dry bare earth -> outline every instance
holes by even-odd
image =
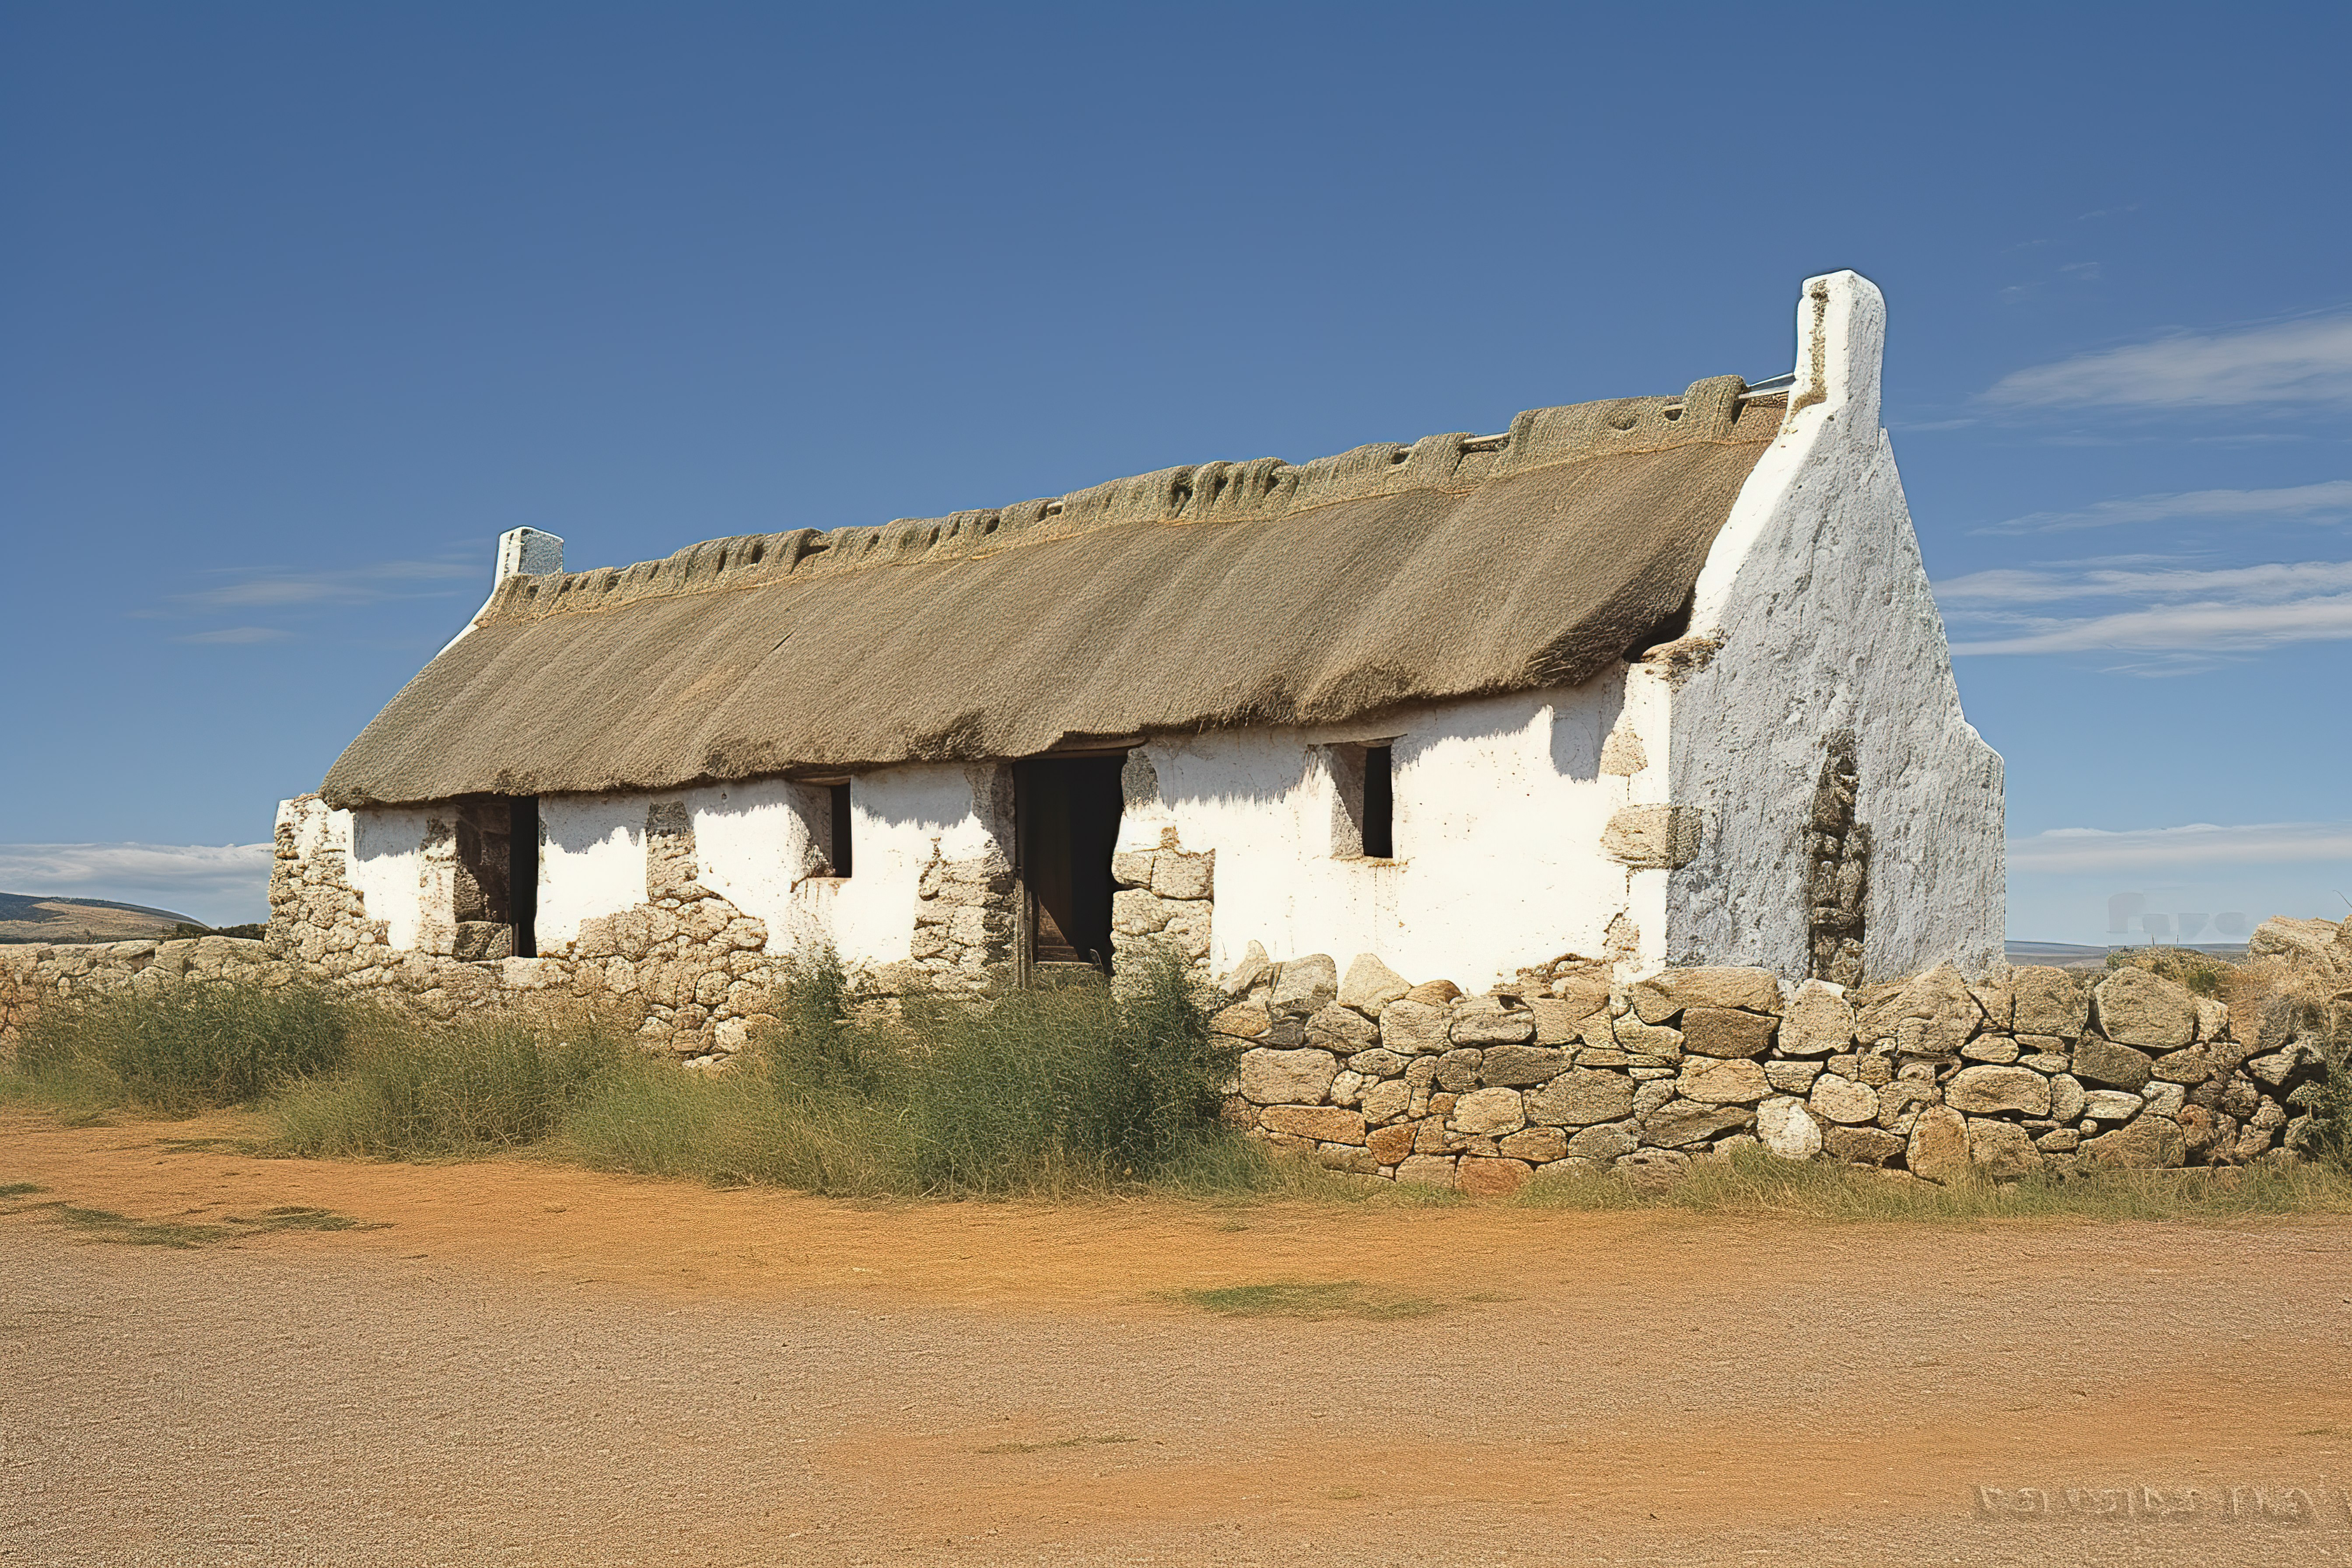
[[[0,1121],[0,1184],[39,1183],[0,1216],[0,1562],[128,1563],[2311,1563],[2347,1560],[2352,1457],[2352,1222],[2304,1220],[2218,1227],[2033,1222],[1958,1228],[1736,1223],[1673,1215],[1135,1204],[870,1206],[612,1178],[519,1161],[431,1167],[258,1161],[185,1142],[202,1125],[66,1130],[24,1117]],[[2308,1489],[2321,1516],[2299,1526],[2240,1514],[2117,1523],[1981,1518],[1975,1487]],[[211,1223],[291,1205],[334,1210],[384,1229],[270,1233],[190,1250],[105,1244],[58,1218],[58,1201],[145,1218]],[[1223,1319],[1166,1293],[1279,1279],[1360,1282],[1365,1303],[1433,1302],[1423,1316]]]

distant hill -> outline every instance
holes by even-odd
[[[2109,953],[2128,948],[2013,941],[2006,944],[2006,960],[2015,966],[2039,965],[2065,968],[2105,969]],[[2191,949],[2230,963],[2243,963],[2248,953],[2247,942],[2189,944]]]
[[[0,943],[149,941],[165,936],[178,924],[204,925],[185,915],[165,910],[107,900],[0,893]]]

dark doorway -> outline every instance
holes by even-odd
[[[1031,963],[1039,964],[1087,963],[1107,973],[1111,966],[1112,860],[1123,806],[1120,780],[1123,754],[1033,760],[1019,763],[1016,774],[1016,857],[1026,900]]]
[[[537,957],[535,935],[541,844],[540,804],[537,797],[518,797],[511,801],[508,883],[511,921],[514,930],[513,952],[517,957]]]
[[[453,916],[457,926],[455,954],[464,960],[537,955],[535,935],[541,844],[540,813],[538,798],[477,795],[455,803],[455,875]]]

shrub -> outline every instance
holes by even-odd
[[[982,1008],[933,1002],[909,1007],[909,1021],[928,1047],[908,1105],[919,1187],[928,1192],[993,1194],[1140,1181],[1158,1175],[1213,1130],[1218,1102],[1205,1005],[1181,960],[1160,954],[1146,961],[1120,994],[1103,983],[1012,993]]]
[[[2106,967],[2111,970],[2130,967],[2140,968],[2173,981],[2201,997],[2226,999],[2240,973],[2236,966],[2216,956],[2189,948],[2153,945],[2113,951],[2106,957]]]
[[[896,1099],[903,1092],[908,1044],[877,1009],[868,1008],[865,1018],[856,1017],[854,988],[835,951],[827,946],[794,957],[787,970],[774,1023],[763,1029],[758,1046],[769,1080],[786,1102],[806,1110],[847,1100],[877,1100]]]
[[[128,987],[94,999],[47,1005],[37,1013],[20,1042],[17,1066],[27,1077],[173,1115],[248,1102],[287,1083],[334,1068],[346,1055],[351,1026],[348,1005],[306,987],[263,988],[235,984],[180,984],[150,992]]]

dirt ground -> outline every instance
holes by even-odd
[[[2194,1226],[2015,1221],[1963,1227],[1759,1223],[1673,1215],[1147,1202],[871,1205],[598,1175],[519,1160],[430,1167],[255,1160],[215,1142],[227,1128],[187,1123],[73,1130],[25,1115],[0,1117],[0,1182],[47,1189],[0,1199],[0,1563],[2352,1563],[2352,1223],[2333,1218]],[[293,1205],[334,1211],[373,1228],[259,1231],[187,1248],[135,1245],[60,1204],[145,1220],[221,1224]],[[1180,1294],[1244,1284],[1345,1282],[1370,1310],[1317,1320],[1220,1317]]]

